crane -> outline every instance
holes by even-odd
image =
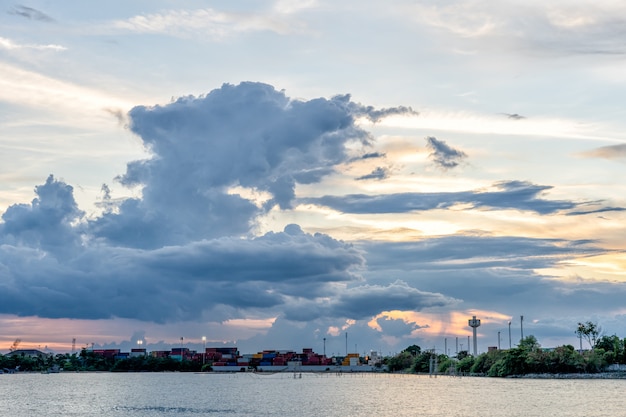
[[[9,349],[11,353],[12,352],[15,351],[18,347],[21,342],[21,339],[17,338],[15,340]]]

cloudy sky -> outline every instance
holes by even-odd
[[[478,347],[509,345],[509,327],[514,346],[523,335],[534,334],[544,347],[579,343],[574,333],[578,321],[596,321],[608,335],[626,336],[626,182],[626,107],[622,104],[626,85],[626,4],[617,0],[495,1],[451,0],[344,1],[310,0],[243,1],[151,0],[95,2],[34,0],[27,3],[0,2],[0,353],[19,337],[24,347],[47,347],[60,352],[87,345],[131,348],[141,339],[149,349],[179,346],[181,336],[189,347],[234,343],[244,352],[311,347],[326,354],[369,351],[396,352],[414,343],[426,348],[467,349],[470,317],[482,319]]]

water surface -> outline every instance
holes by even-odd
[[[494,417],[498,416],[541,417],[581,416],[590,417],[626,415],[626,380],[565,380],[438,377],[380,374],[300,374],[266,374],[120,373],[61,373],[57,374],[30,374],[0,375],[0,415],[19,417],[46,416],[101,416],[105,417],[200,416],[397,416]]]

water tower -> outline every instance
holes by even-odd
[[[477,317],[473,315],[473,319],[468,320],[468,325],[473,328],[473,345],[474,355],[476,358],[477,354],[477,337],[476,330],[481,324],[480,320],[475,318]]]

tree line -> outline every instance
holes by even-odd
[[[68,371],[101,371],[124,372],[157,372],[170,371],[193,372],[211,369],[208,365],[203,365],[200,361],[180,360],[168,357],[159,358],[148,355],[120,358],[106,357],[84,348],[79,354],[69,353],[50,355],[44,354],[32,357],[27,355],[0,355],[0,370],[26,372],[47,372],[59,370]]]
[[[495,350],[483,353],[476,357],[463,350],[454,358],[428,350],[424,351],[417,345],[412,345],[397,355],[386,359],[386,363],[390,372],[434,373],[449,374],[482,375],[496,377],[532,374],[545,374],[597,373],[604,371],[612,364],[626,364],[626,339],[622,339],[617,336],[600,336],[600,328],[594,323],[580,323],[575,333],[589,342],[591,349],[587,350],[577,349],[570,345],[565,345],[552,349],[542,349],[536,338],[531,335],[522,339],[517,347],[505,350]]]

